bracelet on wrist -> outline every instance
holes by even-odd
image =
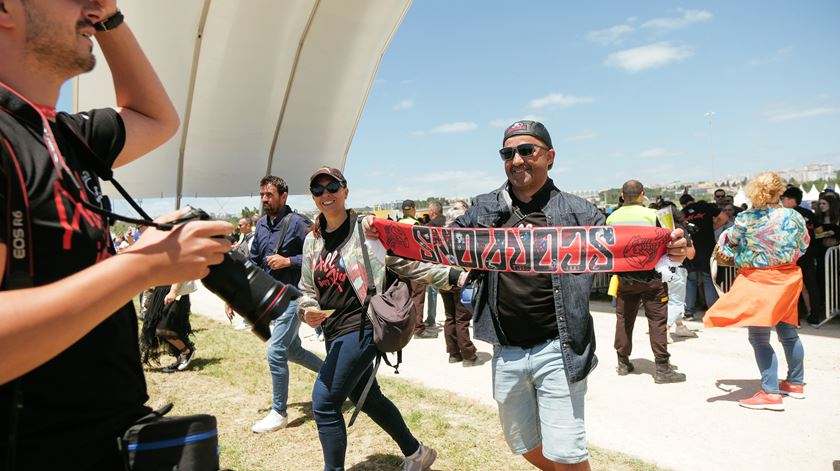
[[[124,16],[119,9],[112,16],[98,23],[94,24],[94,28],[99,32],[106,32],[114,29],[121,25],[124,21]]]

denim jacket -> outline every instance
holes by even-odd
[[[555,311],[567,379],[571,382],[583,380],[597,364],[593,320],[589,310],[589,298],[594,274],[552,274]],[[497,299],[506,293],[498,293],[498,272],[491,271],[480,276],[474,292],[474,338],[498,345],[508,345],[497,316]],[[548,226],[593,226],[605,224],[605,218],[597,208],[582,198],[564,192],[558,191],[542,210],[545,214]],[[503,186],[490,193],[477,196],[474,205],[463,215],[454,221],[452,227],[499,227],[505,223],[512,213],[511,199],[508,190],[510,183],[506,182]]]
[[[371,269],[378,292],[382,292],[386,281],[386,267],[402,277],[434,286],[440,289],[450,289],[450,267],[408,260],[387,255],[384,263],[374,255],[372,250],[368,249],[370,259]],[[349,215],[351,228],[350,233],[339,250],[345,265],[348,276],[359,301],[363,303],[367,292],[367,278],[362,249],[363,241],[359,238],[358,225],[362,222],[352,210]],[[298,286],[303,295],[298,299],[297,315],[301,320],[306,309],[320,309],[318,291],[313,280],[313,262],[324,247],[324,239],[311,233],[306,236],[303,246],[301,279]]]

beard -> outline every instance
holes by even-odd
[[[55,26],[44,20],[44,15],[30,7],[25,9],[27,18],[26,45],[27,53],[37,57],[38,61],[52,72],[69,77],[90,71],[95,67],[96,59],[91,49],[81,51],[78,45],[78,32],[81,28],[92,26],[89,20],[80,20],[76,26],[77,34],[73,37],[74,41],[67,41],[57,30]]]

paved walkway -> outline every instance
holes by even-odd
[[[634,333],[634,361],[636,373],[620,378],[615,373],[616,361],[612,346],[615,323],[614,311],[608,303],[592,303],[600,364],[589,377],[586,411],[588,439],[592,445],[623,452],[674,470],[840,470],[840,322],[835,320],[817,330],[805,325],[800,330],[806,354],[805,365],[808,398],[804,400],[786,399],[786,412],[752,411],[737,406],[737,400],[751,396],[759,387],[759,375],[745,329],[703,329],[701,323],[689,323],[692,329],[699,331],[699,338],[679,341],[669,346],[673,361],[688,378],[684,384],[654,385],[652,355],[648,341],[646,320],[639,316]],[[491,345],[477,342],[483,364],[470,368],[448,363],[442,333],[439,339],[413,340],[406,349],[399,377],[441,390],[442,395],[449,391],[493,406],[490,366]],[[192,298],[194,311],[226,322],[221,301],[202,287]],[[320,352],[324,347],[305,324],[299,332],[307,349]],[[780,362],[780,376],[784,378],[785,366],[781,344],[772,340]],[[394,375],[388,368],[381,368],[380,375]],[[443,321],[441,312],[436,320]]]

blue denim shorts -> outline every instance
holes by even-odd
[[[559,340],[553,340],[530,348],[495,345],[493,360],[493,380],[494,398],[498,403],[500,418],[506,441],[514,454],[524,454],[542,445],[542,452],[545,457],[558,463],[573,464],[589,459],[584,424],[584,398],[587,390],[586,379],[569,385],[567,379]]]

